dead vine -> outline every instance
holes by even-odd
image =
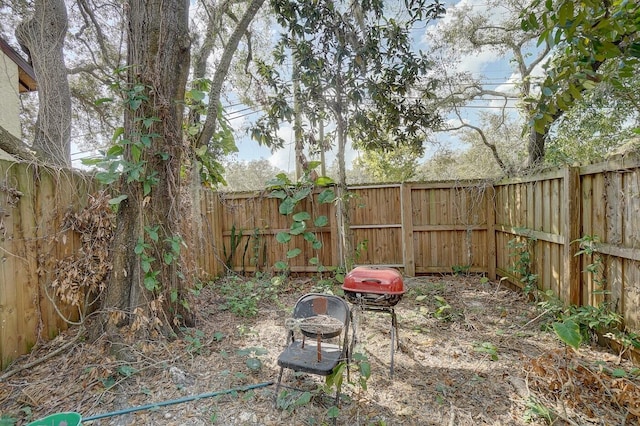
[[[56,299],[70,306],[81,307],[84,313],[97,301],[98,296],[105,288],[108,276],[112,267],[110,256],[110,250],[114,232],[114,222],[115,216],[108,201],[110,197],[106,192],[101,191],[91,196],[90,194],[87,206],[79,212],[68,211],[63,220],[64,227],[80,234],[81,247],[77,252],[63,259],[57,261],[53,280],[51,284]]]

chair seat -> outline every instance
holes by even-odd
[[[317,343],[307,338],[303,349],[301,341],[293,341],[280,355],[277,362],[279,366],[297,371],[326,376],[331,374],[334,368],[342,359],[344,355],[342,350],[338,345],[329,343],[321,342],[321,361],[318,361],[317,351]]]

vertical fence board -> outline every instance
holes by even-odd
[[[20,354],[17,340],[19,331],[18,326],[19,307],[17,294],[18,288],[15,281],[16,270],[24,270],[22,263],[24,259],[19,258],[17,253],[19,242],[16,237],[16,233],[19,226],[18,222],[19,218],[15,211],[19,207],[21,200],[9,194],[9,190],[16,189],[17,178],[15,176],[15,168],[9,167],[5,161],[0,163],[6,166],[0,179],[0,184],[3,188],[3,192],[0,192],[2,199],[0,206],[7,215],[2,218],[1,240],[3,249],[1,258],[2,262],[3,280],[0,284],[0,368],[6,367],[10,361]]]
[[[413,224],[413,207],[412,186],[409,184],[402,184],[401,189],[401,195],[402,233],[402,248],[404,271],[406,275],[411,277],[415,276],[415,260],[414,255],[415,251],[414,247]]]

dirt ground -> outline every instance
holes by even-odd
[[[394,356],[394,376],[390,378],[390,315],[377,312],[358,313],[358,351],[366,356],[372,371],[365,390],[360,384],[357,368],[351,370],[351,383],[345,383],[336,422],[340,425],[611,425],[638,424],[640,413],[639,370],[613,352],[591,346],[569,351],[553,334],[540,329],[546,317],[521,294],[474,276],[406,277],[407,292],[396,307],[401,348]],[[0,425],[21,425],[53,413],[68,411],[80,412],[85,419],[102,414],[109,415],[92,421],[83,421],[83,425],[312,425],[333,424],[332,396],[320,390],[321,377],[285,373],[284,383],[310,392],[311,400],[305,403],[298,392],[289,391],[289,399],[281,395],[278,409],[274,405],[274,385],[279,369],[275,361],[286,342],[285,323],[298,296],[315,289],[313,281],[301,279],[279,284],[279,291],[266,297],[261,286],[236,279],[202,289],[193,306],[198,318],[196,327],[172,342],[136,342],[131,345],[137,357],[126,363],[108,355],[108,342],[101,341],[91,344],[80,341],[70,344],[68,350],[0,381]],[[52,341],[37,346],[32,353],[17,360],[1,376],[27,365],[72,341],[78,330],[71,329]],[[260,298],[237,297],[234,286],[255,292]],[[159,402],[162,406],[116,415],[109,414]],[[174,400],[205,394],[203,398],[174,404]]]

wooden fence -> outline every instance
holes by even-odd
[[[71,320],[78,318],[73,309],[61,303],[52,304],[47,284],[51,283],[57,261],[75,253],[79,247],[79,238],[72,231],[64,229],[63,220],[65,213],[70,210],[76,210],[85,203],[91,182],[80,174],[54,170],[34,165],[0,161],[0,369],[5,368],[12,359],[27,352],[40,339],[50,339],[68,326],[56,310]]]
[[[552,291],[568,303],[597,305],[603,301],[610,301],[623,316],[628,327],[640,333],[640,158],[628,157],[589,166],[562,168],[526,177],[493,183],[476,181],[388,184],[349,187],[351,227],[357,248],[356,264],[384,265],[399,268],[408,276],[459,271],[486,273],[490,279],[504,278],[518,287],[524,286],[520,253],[525,250],[530,257],[528,276],[536,276],[538,288]],[[321,265],[337,265],[341,248],[334,204],[318,204],[317,198],[303,202],[299,209],[328,217],[330,222],[323,228],[312,228],[324,245],[317,251],[300,236],[285,245],[275,241],[276,233],[289,230],[292,218],[281,215],[278,210],[279,199],[268,198],[268,193],[207,193],[203,200],[203,219],[210,230],[208,244],[199,251],[201,270],[212,275],[223,274],[227,269],[247,273],[271,268],[277,261],[286,260],[293,272],[310,272],[318,269],[308,261],[317,258]],[[577,256],[581,240],[597,239],[592,246],[594,254]],[[301,248],[302,254],[288,260],[285,255],[293,247]],[[590,265],[598,264],[600,272],[596,274],[584,272]]]
[[[531,258],[528,274],[537,276],[538,288],[552,291],[571,303],[596,305],[605,300],[612,302],[632,331],[640,332],[640,158],[627,158],[579,168],[564,168],[523,178],[494,183],[474,181],[363,185],[349,188],[351,227],[357,247],[356,263],[396,266],[406,275],[461,272],[485,273],[491,280],[504,277],[516,286],[523,287],[515,253],[525,247]],[[45,291],[50,284],[56,261],[78,250],[78,236],[62,229],[64,212],[84,206],[90,184],[82,176],[53,171],[34,166],[0,162],[0,351],[0,368],[5,368],[10,360],[26,352],[40,338],[50,338],[67,324],[58,316]],[[267,193],[219,193],[203,190],[201,200],[202,235],[193,238],[199,272],[204,277],[220,276],[229,270],[248,273],[272,270],[277,261],[286,261],[291,271],[303,273],[338,265],[342,250],[341,237],[335,203],[321,203],[317,194],[301,202],[297,209],[311,213],[307,229],[321,245],[301,233],[286,243],[276,242],[277,233],[290,231],[292,218],[279,213],[279,199],[269,197]],[[598,236],[592,254],[576,256],[579,250],[579,239]],[[596,274],[584,272],[588,266],[598,264],[600,272]],[[320,227],[312,224],[317,217],[326,217]],[[302,249],[299,255],[287,258],[294,248]],[[71,315],[69,308],[62,306],[64,312]]]

